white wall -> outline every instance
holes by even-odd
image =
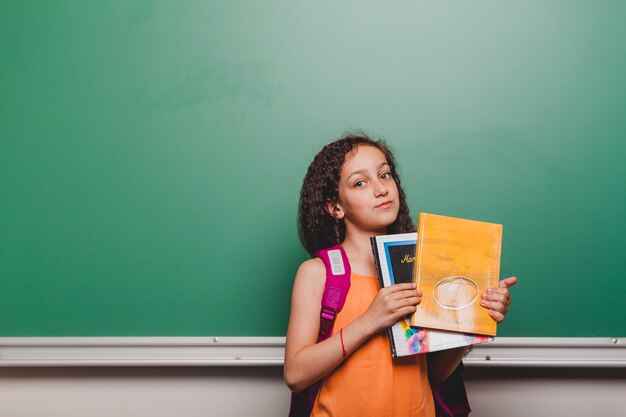
[[[141,368],[121,367],[116,368],[104,367],[57,368],[51,367],[14,367],[0,368],[0,417],[30,417],[35,416],[58,417],[123,417],[148,416],[152,417],[239,416],[287,416],[289,393],[282,381],[282,366],[267,367],[145,367]],[[544,416],[626,416],[626,368],[602,369],[588,369],[494,368],[468,367],[466,371],[467,388],[473,410],[472,417],[487,416],[509,417]]]
[[[603,369],[583,368],[570,369],[566,368],[474,368],[466,368],[466,384],[473,417],[485,416],[514,417],[543,416],[573,417],[592,416],[626,416],[626,368]]]

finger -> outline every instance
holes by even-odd
[[[396,294],[400,296],[400,298],[411,297],[421,297],[422,295],[422,291],[420,290],[404,290],[406,291],[399,292]]]
[[[519,280],[515,277],[509,277],[504,279],[499,282],[499,287],[502,288],[507,288],[515,285],[518,281]]]
[[[502,313],[504,313],[508,312],[508,305],[495,301],[493,301],[481,300],[480,305],[485,308]]]
[[[394,312],[403,307],[408,306],[414,306],[418,305],[421,301],[421,297],[417,296],[416,291],[414,290],[408,290],[410,291],[398,292],[391,294],[384,294],[382,298],[383,305],[382,303],[383,308],[389,312]]]
[[[399,300],[407,298],[416,297],[421,297],[422,295],[422,291],[420,290],[416,290],[412,289],[414,290],[409,290],[397,291],[393,293],[387,294],[388,295],[386,297],[390,300]]]
[[[398,300],[395,305],[398,308],[410,305],[416,306],[417,305],[421,302],[421,297],[418,297],[414,296],[412,297],[406,298]]]
[[[499,293],[504,295],[508,297],[510,297],[510,293],[508,287],[514,285],[517,281],[516,277],[511,277],[515,279],[512,285],[511,282],[509,278],[500,282],[498,287],[490,287],[486,289],[486,292],[493,293]]]
[[[504,314],[501,313],[496,311],[490,310],[489,309],[488,314],[498,323],[499,323],[503,321],[505,317]]]
[[[482,293],[483,297],[497,299],[510,300],[511,296],[510,292],[506,289],[500,288],[496,289],[488,289],[486,292]]]
[[[411,305],[413,306],[406,306],[401,308],[397,310],[395,317],[396,321],[415,312],[417,308],[416,307],[416,306]]]
[[[511,296],[507,288],[488,288],[481,296],[481,298],[490,301],[495,301],[500,302],[508,306],[511,304]]]
[[[487,292],[489,293],[484,293],[482,294],[482,298],[483,300],[499,302],[503,304],[509,304],[510,302],[510,297],[507,297],[508,294],[505,294],[493,292]]]
[[[398,283],[400,284],[395,284],[388,287],[385,288],[387,288],[392,292],[401,291],[405,290],[416,289],[416,284],[414,283]]]
[[[505,287],[490,287],[486,289],[486,292],[491,293],[496,293],[506,295],[507,295],[511,292]]]

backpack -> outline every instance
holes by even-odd
[[[323,262],[326,268],[326,279],[324,291],[322,299],[322,307],[320,317],[320,328],[317,341],[318,343],[331,337],[336,316],[343,307],[350,285],[350,280],[351,268],[346,254],[340,244],[328,248],[319,250],[315,253]],[[310,416],[318,392],[321,385],[322,379],[314,383],[301,392],[297,393],[292,393],[289,417],[306,417]]]
[[[315,255],[323,261],[326,271],[326,278],[324,291],[321,304],[320,327],[317,343],[327,339],[331,336],[336,317],[343,307],[350,285],[351,268],[346,254],[341,245],[337,244],[331,247],[317,251]],[[434,401],[436,417],[467,417],[471,411],[467,398],[463,378],[463,364],[462,361],[448,379],[440,384],[430,383]],[[289,417],[308,417],[312,411],[322,380],[318,380],[300,393],[292,393]]]

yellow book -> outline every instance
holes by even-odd
[[[416,249],[416,265],[414,278],[418,288],[423,291],[422,300],[412,317],[411,325],[421,327],[494,336],[496,332],[496,321],[490,317],[486,308],[480,306],[481,294],[489,287],[497,287],[499,281],[502,233],[502,225],[424,213],[420,213],[418,219],[418,241]]]

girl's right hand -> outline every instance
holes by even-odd
[[[371,326],[372,334],[378,333],[390,327],[403,317],[416,312],[416,307],[421,301],[422,292],[416,289],[416,283],[401,283],[380,289],[376,296],[366,311],[361,317],[367,326]]]

